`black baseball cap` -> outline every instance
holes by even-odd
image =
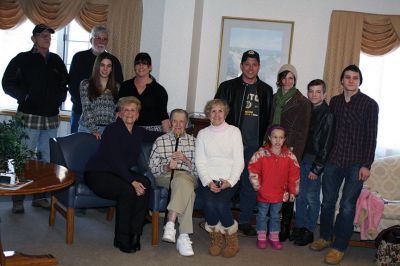
[[[37,34],[38,34],[44,31],[48,31],[49,33],[53,34],[55,33],[54,29],[53,29],[48,26],[44,24],[39,24],[35,26],[32,32],[34,35]]]
[[[244,52],[242,56],[241,63],[245,62],[248,58],[254,58],[256,59],[258,63],[260,63],[260,59],[259,55],[256,51],[252,50],[247,50],[249,51]]]
[[[151,63],[151,58],[149,54],[144,52],[140,52],[142,53],[138,53],[135,57],[134,61],[134,65],[141,64],[149,65],[150,67]]]

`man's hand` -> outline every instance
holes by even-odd
[[[186,165],[190,168],[191,168],[191,164],[192,165],[190,161],[182,152],[178,151],[177,151],[173,153],[172,152],[171,158],[171,162],[172,160],[179,161],[180,161]]]
[[[365,167],[361,167],[359,171],[359,180],[364,181],[365,181],[369,178],[370,174],[370,170],[369,169]]]
[[[310,171],[308,177],[310,180],[316,180],[318,177],[319,176],[314,173]]]

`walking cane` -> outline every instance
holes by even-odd
[[[171,196],[171,183],[174,176],[174,170],[176,169],[172,169],[171,172],[171,177],[169,183],[168,195],[167,200],[167,204],[168,206]],[[174,152],[176,152],[178,148],[180,135],[178,132],[175,136],[176,138],[176,140]],[[168,209],[166,209],[164,219],[164,226],[167,223],[168,219]]]

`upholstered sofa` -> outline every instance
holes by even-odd
[[[400,156],[394,156],[376,159],[371,168],[371,175],[369,179],[365,182],[365,186],[366,186],[373,192],[377,192],[381,196],[385,203],[383,215],[380,222],[379,226],[378,231],[380,231],[391,226],[400,224]]]

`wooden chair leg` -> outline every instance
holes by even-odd
[[[28,255],[23,253],[6,251],[5,254],[5,262],[1,265],[10,266],[44,266],[57,265],[58,263],[56,259],[50,254],[42,255]]]
[[[108,221],[112,221],[115,211],[115,207],[108,207],[107,211],[106,218]]]
[[[57,200],[55,196],[53,194],[51,197],[51,206],[49,218],[49,226],[54,226],[55,222],[56,212],[56,207],[55,207],[57,203]]]
[[[160,216],[159,211],[153,211],[152,214],[152,246],[157,246],[158,244],[158,232],[159,216]]]
[[[70,245],[73,243],[74,229],[74,208],[67,208],[66,217],[66,243]]]
[[[350,240],[349,242],[349,246],[358,247],[371,248],[375,249],[376,248],[375,243],[374,241],[366,240]]]

